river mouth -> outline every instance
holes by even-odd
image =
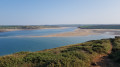
[[[19,35],[19,36],[22,35],[20,36],[36,35],[47,35],[55,33],[66,32],[74,31],[77,28],[69,28],[67,29],[58,29],[60,30],[56,29],[58,30],[52,29],[38,30],[34,30],[30,31],[30,30],[26,32],[27,31],[20,31],[6,32],[2,33],[0,38],[0,56],[6,55],[22,51],[29,51],[33,52],[42,50],[54,48],[62,46],[66,46],[67,45],[81,43],[91,40],[96,40],[106,38],[114,38],[115,35],[105,34],[99,34],[99,35],[97,34],[84,36],[80,36],[66,37],[15,37]],[[49,31],[50,33],[47,32]]]

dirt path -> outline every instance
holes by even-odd
[[[93,62],[94,62],[92,65],[92,67],[119,67],[115,65],[117,64],[115,63],[111,60],[108,58],[108,56],[111,52],[112,50],[112,46],[111,44],[111,48],[109,52],[108,51],[108,55],[100,55],[95,58],[94,58]]]

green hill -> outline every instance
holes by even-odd
[[[108,39],[94,40],[83,43],[71,45],[61,47],[50,49],[45,50],[36,52],[19,52],[11,55],[3,56],[0,57],[0,67],[90,67],[96,65],[97,65],[95,61],[94,60],[96,57],[101,56],[105,56],[109,55],[109,57],[113,63],[113,64],[108,64],[112,67],[116,67],[113,65],[115,61],[115,63],[119,65],[116,65],[119,67],[120,61],[120,38],[118,37],[112,39]]]
[[[79,26],[79,28],[84,29],[120,29],[120,25],[86,25],[82,26]]]

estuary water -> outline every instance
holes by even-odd
[[[107,35],[109,34],[105,35],[107,34],[95,35],[84,36],[68,37],[32,37],[34,38],[30,37],[32,38],[26,37],[14,37],[17,36],[23,36],[38,35],[47,35],[57,33],[66,32],[73,31],[77,28],[67,28],[65,29],[49,29],[33,30],[28,30],[16,31],[6,32],[0,33],[0,56],[6,55],[22,51],[32,51],[32,52],[36,51],[40,51],[41,50],[54,48],[67,45],[72,44],[80,43],[85,42],[90,40],[94,40],[106,38],[112,38],[115,36],[113,35]]]

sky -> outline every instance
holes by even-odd
[[[0,25],[43,25],[60,24],[120,24],[120,0],[0,0]]]

